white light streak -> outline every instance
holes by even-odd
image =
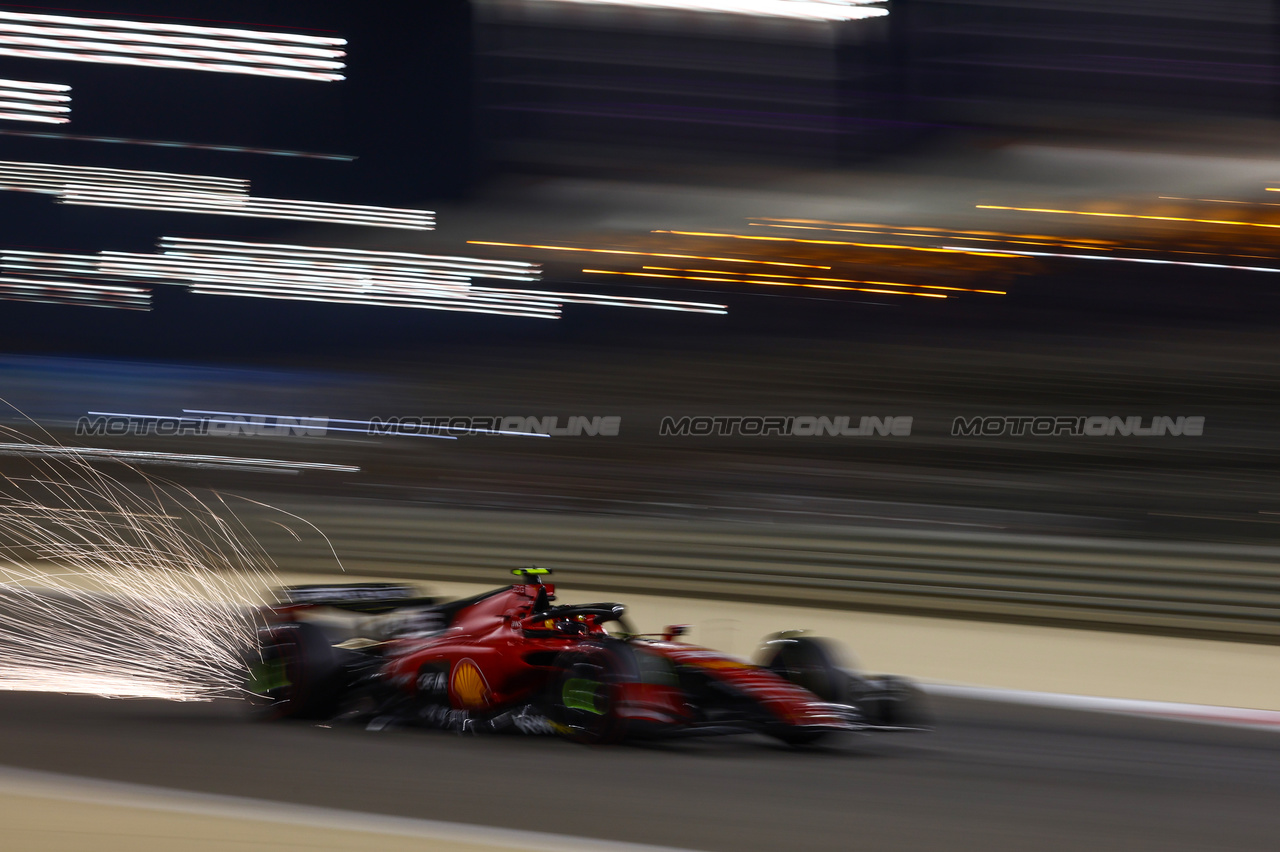
[[[56,84],[9,80],[0,80],[0,119],[41,123],[64,124],[69,122],[70,86]]]
[[[98,273],[96,256],[59,254],[39,252],[7,252],[0,256],[0,298],[17,301],[150,311],[150,290]]]
[[[491,292],[537,292],[540,296],[557,299],[567,303],[589,304],[603,306],[612,306],[713,314],[727,314],[727,305],[722,304],[607,295],[564,292],[530,291],[495,291]]]
[[[1148,258],[1137,258],[1102,255],[1087,255],[1083,254],[1018,251],[1005,249],[993,250],[974,248],[966,248],[969,252],[984,253],[1011,254],[1032,257],[1050,257],[1085,260],[1122,262],[1158,265],[1168,265],[1188,267],[1269,273],[1280,273],[1280,268],[1275,268],[1200,262],[1182,261]]]
[[[323,81],[343,80],[345,39],[243,29],[165,24],[125,20],[0,12],[0,56],[6,56],[229,73]]]
[[[27,22],[39,24],[81,26],[87,23],[109,26],[113,29],[140,32],[169,33],[203,36],[222,36],[307,45],[319,45],[336,47],[346,45],[346,40],[341,38],[303,35],[282,32],[246,30],[237,28],[223,28],[111,19],[88,18],[7,12],[0,12],[0,21]]]
[[[460,257],[210,240],[166,238],[161,241],[164,257],[179,261],[166,269],[157,261],[147,261],[142,274],[180,274],[187,277],[196,293],[419,307],[556,318],[563,303],[716,314],[727,313],[727,306],[719,304],[595,294],[471,286],[471,277],[537,281],[540,267],[531,263]],[[113,272],[125,272],[125,267],[112,265]]]
[[[427,210],[286,199],[250,197],[248,180],[233,178],[41,163],[0,161],[0,189],[54,194],[60,203],[86,206],[196,213],[431,231],[435,225],[435,212]]]
[[[68,119],[60,117],[35,114],[30,112],[16,112],[0,110],[0,119],[9,120],[53,124],[60,124],[67,123]]]
[[[540,264],[518,261],[496,260],[468,257],[429,255],[401,252],[384,252],[341,248],[275,244],[266,244],[232,241],[164,237],[160,243],[165,255],[190,255],[202,257],[215,250],[223,254],[253,258],[255,263],[262,259],[279,259],[283,261],[306,263],[349,264],[351,268],[366,268],[371,265],[386,266],[409,269],[418,268],[455,270],[468,276],[534,281],[540,278]]]
[[[0,455],[32,457],[70,457],[80,461],[101,461],[134,464],[154,464],[174,466],[272,470],[294,473],[302,471],[317,471],[359,473],[360,467],[324,463],[216,455],[74,447],[28,443],[0,443]],[[132,415],[90,412],[94,415],[127,417]]]
[[[59,196],[59,202],[74,205],[196,213],[254,218],[265,218],[416,230],[433,230],[435,225],[434,211],[377,207],[362,205],[253,197],[166,190],[154,191],[146,189],[68,186]]]
[[[456,300],[420,298],[398,299],[388,296],[361,296],[353,294],[316,293],[287,288],[242,288],[214,285],[192,286],[192,293],[207,295],[217,295],[368,306],[410,308],[544,319],[558,319],[560,314],[556,309],[538,310],[533,306],[492,307],[479,300]]]
[[[70,112],[69,107],[39,103],[28,103],[24,101],[12,100],[0,100],[0,109],[13,110],[28,110],[32,112],[53,114]],[[0,92],[0,98],[10,97],[8,93]],[[64,122],[68,120],[64,117],[59,120]]]
[[[542,0],[542,2],[558,2],[600,5],[625,6],[700,12],[707,12],[826,21],[842,21],[887,16],[887,9],[866,6],[878,0]]]
[[[0,161],[0,189],[36,192],[57,195],[63,194],[71,187],[101,189],[111,188],[175,192],[203,193],[233,196],[246,196],[250,190],[248,180],[222,177],[56,164],[8,161]]]
[[[37,279],[19,279],[4,275],[0,280],[0,298],[8,300],[60,305],[78,305],[88,307],[140,310],[150,310],[150,292],[144,289],[106,286],[100,287],[51,282]]]
[[[195,294],[371,306],[412,308],[544,319],[559,319],[564,303],[710,314],[726,314],[725,304],[614,295],[474,285],[473,279],[482,278],[529,283],[540,280],[539,264],[465,257],[185,238],[163,238],[160,255],[102,251],[97,256],[13,251],[0,257],[0,270],[16,275],[41,276],[66,287],[166,284],[185,285]]]
[[[48,93],[56,96],[63,95],[71,90],[70,85],[0,79],[0,90],[18,90],[36,93]]]
[[[109,453],[37,442],[5,428],[0,448],[28,457],[20,471],[9,465],[10,476],[0,478],[0,688],[180,700],[204,700],[243,691],[246,656],[256,647],[255,609],[267,588],[276,585],[271,561],[219,496],[217,512],[188,492],[165,486],[133,468],[132,475],[142,477],[142,487],[130,488],[96,468],[94,453]]]

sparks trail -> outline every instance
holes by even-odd
[[[0,476],[0,689],[87,693],[111,696],[202,700],[240,690],[244,653],[256,645],[252,612],[264,589],[274,585],[274,564],[219,495],[216,511],[189,491],[126,466],[129,476],[141,478],[141,486],[127,486],[66,447],[60,455],[30,457],[5,465],[14,472]],[[42,443],[1,426],[0,436]]]

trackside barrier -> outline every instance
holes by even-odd
[[[533,563],[556,568],[561,582],[574,588],[643,592],[1062,625],[1280,644],[1280,548],[953,532],[906,531],[824,525],[777,524],[439,509],[372,502],[282,507],[306,517],[328,536],[348,571],[410,578],[501,583],[507,569]],[[282,569],[307,572],[339,571],[327,544],[316,532],[276,514],[294,533],[273,524],[254,524],[254,532]]]

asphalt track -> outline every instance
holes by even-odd
[[[1280,822],[1280,737],[1273,733],[954,699],[935,699],[938,729],[930,734],[845,739],[823,748],[791,749],[753,737],[590,749],[543,737],[466,738],[439,732],[365,730],[248,722],[235,702],[182,704],[26,693],[0,693],[0,764],[174,788],[395,815],[726,852],[792,850],[1163,850],[1258,850],[1275,848]]]

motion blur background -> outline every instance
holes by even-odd
[[[1266,0],[954,0],[691,2],[491,0],[384,3],[135,1],[77,10],[0,3],[0,78],[68,87],[70,112],[11,110],[0,117],[0,373],[1,420],[29,437],[117,453],[185,487],[242,495],[312,520],[330,539],[296,534],[248,506],[240,513],[282,570],[336,572],[329,541],[351,574],[481,583],[526,562],[555,565],[567,589],[654,593],[1000,624],[1227,642],[1251,655],[1277,642],[1280,370],[1280,157],[1280,5]],[[82,29],[91,17],[347,40],[329,79],[129,64]],[[253,199],[303,200],[304,213],[253,213],[225,197],[136,190],[167,178],[68,170],[70,166],[232,179]],[[957,429],[977,418],[1121,418],[1108,434]],[[909,434],[812,435],[790,418],[910,418]],[[1109,694],[1221,703],[1217,687],[1151,686],[1121,672]],[[681,418],[745,418],[734,431],[678,434]],[[1157,418],[1204,418],[1203,433],[1141,434]],[[1232,701],[1280,710],[1273,687]],[[425,417],[429,425],[377,431],[372,422]],[[39,451],[11,440],[0,468]],[[788,424],[771,432],[746,425],[770,417]],[[185,63],[232,60],[173,53]]]
[[[0,59],[4,76],[71,86],[67,124],[4,121],[6,254],[0,280],[8,421],[29,417],[64,441],[87,412],[180,416],[184,410],[334,419],[322,437],[242,428],[238,437],[99,436],[90,446],[319,461],[361,468],[359,473],[257,474],[200,470],[183,481],[334,505],[334,498],[418,505],[987,531],[1269,543],[1280,508],[1275,486],[1275,228],[1276,29],[1273,3],[1015,2],[774,3],[767,15],[666,9],[700,4],[440,0],[359,9],[338,3],[110,4],[95,15],[165,24],[248,27],[348,40],[343,80],[315,80],[34,58],[20,31]],[[32,190],[23,164],[157,171],[247,180],[251,196],[436,211],[435,230],[176,212],[139,197],[85,203]],[[358,265],[329,288],[124,265],[176,254],[226,264],[225,245],[260,263],[262,245],[400,253],[491,265],[444,282],[561,294],[535,317],[472,313],[495,304],[440,304]],[[371,418],[513,416],[621,416],[618,435],[538,439],[453,433],[457,441],[361,434]],[[688,416],[913,416],[910,437],[661,436],[662,418]],[[981,416],[1206,416],[1201,437],[953,436],[953,419]],[[127,299],[92,289],[130,287]]]

